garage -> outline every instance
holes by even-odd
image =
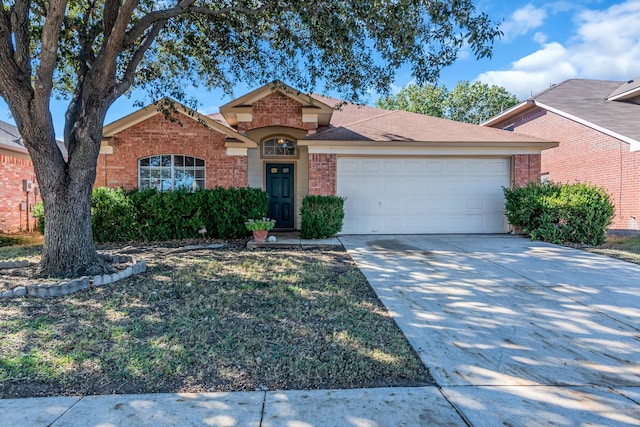
[[[456,158],[426,157],[422,158],[364,157],[337,157],[337,194],[345,199],[345,216],[342,234],[395,234],[436,233],[504,233],[508,231],[508,226],[504,213],[504,197],[502,188],[510,186],[510,158]]]

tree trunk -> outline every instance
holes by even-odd
[[[51,122],[45,118],[30,116],[31,126],[24,126],[24,144],[29,148],[44,205],[45,217],[45,236],[42,256],[39,268],[39,275],[45,277],[75,277],[100,274],[116,271],[98,255],[93,239],[91,218],[92,190],[96,174],[96,168],[101,136],[101,111],[92,111],[75,121],[77,127],[66,136],[65,145],[69,151],[66,163],[57,147]]]
[[[87,275],[96,275],[114,271],[97,253],[92,234],[91,211],[91,188],[93,183],[71,181],[66,185],[58,185],[52,194],[43,195],[45,202],[45,236],[42,257],[39,269],[41,276],[67,277],[77,277]]]

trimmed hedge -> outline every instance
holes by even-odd
[[[157,241],[200,237],[198,231],[206,226],[206,237],[225,239],[241,238],[250,234],[244,224],[249,218],[260,218],[266,216],[268,207],[268,194],[262,190],[254,188],[217,188],[192,192],[185,190],[161,192],[154,189],[136,190],[126,192],[121,189],[113,189],[101,187],[93,189],[92,200],[92,216],[93,234],[95,242],[148,241]],[[38,222],[44,225],[44,212]]]
[[[587,184],[558,184],[549,182],[541,184],[537,183],[529,183],[526,187],[510,188],[504,188],[506,213],[509,223],[520,228],[534,240],[541,240],[557,243],[564,243],[568,242],[595,245],[604,244],[606,229],[610,224],[614,215],[614,208],[609,196],[603,188]]]
[[[305,239],[315,239],[331,237],[341,231],[344,217],[344,199],[336,196],[325,196],[311,195],[303,198],[301,209],[301,237]]]

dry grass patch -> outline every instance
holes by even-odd
[[[595,253],[611,257],[638,264],[640,264],[640,236],[629,237],[621,236],[607,236],[607,241],[602,245],[596,247],[588,248],[589,252]]]
[[[432,383],[428,373],[362,275],[344,251],[246,250],[239,244],[232,244],[221,250],[184,251],[178,247],[157,246],[114,248],[115,253],[131,253],[150,264],[148,272],[132,279],[54,299],[22,298],[0,301],[0,397],[84,394],[167,392],[243,391],[261,389],[301,389],[423,385]]]

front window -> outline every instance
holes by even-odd
[[[296,156],[296,142],[292,140],[285,137],[276,137],[265,140],[263,143],[263,156]]]
[[[139,189],[154,188],[160,191],[166,191],[180,189],[196,190],[205,188],[205,160],[189,156],[177,155],[159,155],[139,159]]]

